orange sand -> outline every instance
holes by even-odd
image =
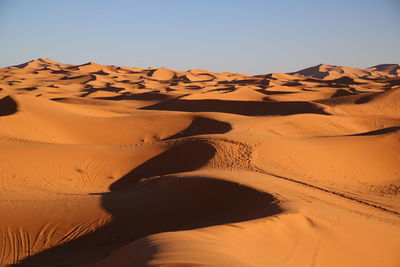
[[[164,68],[152,69],[106,66],[90,62],[82,65],[69,65],[42,58],[21,65],[0,69],[0,264],[19,266],[322,266],[400,266],[400,66],[392,63],[365,69],[320,65],[290,74],[277,73],[253,76],[230,73],[215,73],[204,70],[177,71]]]

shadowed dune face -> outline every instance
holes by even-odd
[[[97,255],[107,256],[128,243],[148,235],[163,232],[187,230],[210,226],[234,223],[263,218],[279,214],[282,210],[271,195],[240,185],[225,181],[216,180],[205,177],[190,177],[183,178],[170,176],[152,180],[122,193],[115,192],[105,193],[101,198],[102,205],[112,216],[112,221],[105,226],[98,229],[94,232],[78,238],[70,242],[47,250],[24,260],[20,263],[12,266],[69,266],[84,265],[99,259]]]
[[[240,222],[271,216],[281,212],[280,208],[271,195],[248,188],[248,187],[225,181],[211,179],[204,177],[181,178],[172,176],[166,176],[139,184],[134,191],[122,193],[115,197],[112,193],[106,194],[102,197],[103,207],[110,211],[113,215],[115,220],[122,223],[121,227],[126,224],[130,216],[126,211],[126,207],[116,204],[121,202],[136,203],[140,201],[145,201],[147,207],[135,207],[135,204],[131,207],[134,221],[137,217],[146,218],[143,224],[135,222],[135,225],[150,229],[145,231],[138,231],[142,236],[147,235],[146,232],[154,231],[159,232],[183,230],[222,224]],[[135,209],[141,210],[140,216],[135,215]],[[149,194],[155,194],[157,198],[150,197]],[[158,203],[165,203],[159,206]],[[115,188],[113,184],[110,188]]]
[[[307,113],[323,114],[328,115],[323,109],[312,103],[306,102],[267,102],[245,101],[235,101],[213,100],[187,100],[176,99],[149,106],[141,108],[145,110],[166,110],[175,111],[198,112],[219,112],[251,116],[274,115],[287,115]]]
[[[17,112],[18,108],[18,106],[16,102],[9,96],[7,96],[0,99],[0,116],[4,116],[11,115]]]
[[[168,96],[163,94],[152,92],[145,92],[147,93],[131,94],[122,94],[118,96],[110,97],[97,97],[97,99],[110,100],[164,100],[168,98]]]
[[[336,97],[340,97],[353,95],[357,95],[356,93],[342,89],[338,89],[332,96],[332,98]]]
[[[194,140],[177,145],[149,160],[137,167],[122,178],[110,186],[111,191],[114,191],[126,189],[136,185],[143,179],[155,176],[159,176],[176,173],[193,171],[198,169],[207,163],[214,155],[216,151],[212,145],[201,141]]]
[[[350,135],[351,136],[361,136],[378,135],[385,134],[400,131],[400,126],[393,126],[395,127],[390,127],[377,130],[361,133]]]
[[[191,136],[197,135],[210,134],[223,134],[229,132],[232,128],[230,124],[228,123],[208,118],[202,117],[195,117],[192,122],[187,128],[180,132],[176,134],[165,139],[165,140],[169,140]]]

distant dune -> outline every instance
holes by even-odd
[[[347,67],[321,64],[316,66],[308,68],[292,73],[290,74],[296,74],[325,80],[343,78],[343,77],[356,78],[362,78],[360,77],[369,78],[399,77],[400,72],[400,64],[385,64],[379,65],[366,69],[351,68]]]
[[[352,266],[400,266],[400,64],[386,64],[360,69],[322,64],[292,73],[275,73],[252,76],[228,72],[216,73],[205,70],[178,71],[165,68],[138,68],[103,65],[92,62],[80,65],[63,64],[50,59],[41,58],[19,65],[0,69],[0,262],[4,266],[291,266]]]

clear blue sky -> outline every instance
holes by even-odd
[[[400,0],[338,0],[334,1],[322,0],[225,0],[154,0],[148,1],[124,0],[71,0],[67,1],[45,0],[0,0],[0,66],[14,65],[41,57],[47,57],[65,63],[78,64],[93,61],[103,64],[146,67],[167,67],[180,70],[203,68],[215,71],[226,71],[256,74],[275,72],[289,72],[321,63],[357,67],[367,67],[382,63],[400,63]]]

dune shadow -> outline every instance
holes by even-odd
[[[168,98],[169,98],[169,96],[156,92],[146,92],[144,93],[133,94],[131,93],[124,93],[118,96],[106,97],[96,97],[96,99],[109,100],[137,100],[141,101],[152,100],[164,100]]]
[[[361,96],[353,103],[358,104],[364,104],[369,102],[375,98],[375,97],[381,93],[382,92],[375,92],[373,93],[369,93]]]
[[[292,80],[294,81],[288,81],[282,84],[282,86],[290,86],[288,87],[297,86],[303,86],[305,85],[300,82],[296,80]]]
[[[52,70],[51,73],[54,74],[68,74],[71,72],[67,70]]]
[[[107,84],[106,86],[102,87],[93,87],[92,85],[88,85],[85,87],[85,91],[87,91],[89,93],[97,92],[98,91],[102,91],[115,92],[117,93],[125,89],[121,87],[112,86],[111,84]]]
[[[225,122],[220,121],[204,117],[195,117],[192,122],[187,128],[180,132],[176,134],[164,139],[165,140],[169,140],[191,136],[206,134],[223,134],[228,132],[233,129],[232,128],[230,124]]]
[[[175,146],[164,152],[163,152],[149,160],[138,166],[130,172],[110,186],[110,191],[116,191],[135,186],[143,179],[151,177],[177,173],[193,171],[198,169],[206,164],[216,153],[216,149],[210,144],[200,141],[192,140],[176,146]]]
[[[39,89],[36,87],[27,87],[18,89],[20,91],[33,91]]]
[[[194,164],[184,160],[181,153],[186,151],[186,159],[196,155],[196,150],[192,150],[189,157],[187,149],[198,149],[200,147],[189,147],[173,148],[147,161],[110,186],[111,192],[100,194],[102,207],[112,215],[111,222],[95,231],[58,246],[50,248],[38,254],[26,258],[14,266],[85,266],[100,260],[133,241],[149,235],[162,232],[188,230],[204,227],[241,222],[276,215],[282,211],[273,196],[236,183],[204,177],[181,177],[174,175],[162,176],[158,178],[143,179],[156,174],[160,175],[171,172],[195,169],[213,154],[210,148],[203,148],[203,159],[194,158]],[[137,180],[133,184],[132,180]],[[175,166],[166,166],[170,164]]]
[[[108,73],[103,70],[100,70],[96,72],[90,72],[90,74],[95,75],[109,75],[109,73]]]
[[[65,76],[59,79],[62,80],[76,80],[84,78],[86,78],[86,80],[82,83],[85,83],[96,80],[96,76],[95,75],[91,75],[83,74],[84,75],[70,76]]]
[[[365,136],[378,135],[390,133],[398,131],[400,131],[400,127],[398,126],[392,126],[394,127],[389,127],[381,129],[370,131],[356,134],[346,135],[349,136]]]
[[[342,76],[342,77],[334,79],[328,80],[326,81],[333,83],[333,84],[348,85],[358,85],[363,83],[357,82],[353,79],[353,78],[345,76]]]
[[[140,108],[144,110],[163,110],[174,111],[197,112],[219,112],[251,116],[274,115],[288,115],[306,113],[322,114],[329,115],[329,113],[325,112],[322,108],[313,103],[297,101],[279,102],[246,101],[211,100],[192,100],[172,99],[160,103]]]
[[[16,101],[11,97],[9,96],[7,96],[0,99],[0,116],[6,116],[14,114],[18,111],[18,105]]]
[[[206,92],[216,92],[225,93],[223,94],[233,92],[237,89],[233,86],[228,86],[230,87],[224,87],[213,89]]]
[[[292,94],[298,93],[299,92],[285,91],[279,91],[263,90],[257,90],[260,92],[266,95],[277,95]]]
[[[357,93],[343,89],[338,89],[331,97],[331,98],[342,97],[353,95],[358,95]]]

